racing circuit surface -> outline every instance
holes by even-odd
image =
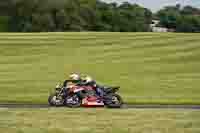
[[[121,109],[187,109],[200,110],[200,105],[144,105],[128,104],[124,104]],[[17,108],[56,108],[58,107],[54,107],[47,105],[49,104],[20,104],[11,103],[7,104],[0,104],[0,108],[10,108],[8,109]],[[59,106],[62,107],[64,106]]]

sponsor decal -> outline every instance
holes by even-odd
[[[76,89],[75,88],[74,93],[84,90],[84,88],[78,88],[80,89]]]

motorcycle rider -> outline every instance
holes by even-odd
[[[69,75],[69,79],[74,80],[74,82],[80,82],[82,80],[80,75],[75,73]]]
[[[77,85],[81,86],[82,85],[92,85],[88,83],[90,82],[85,81],[87,80],[81,76],[79,75],[81,74],[74,73],[70,75],[69,74],[69,79],[73,81],[72,82],[76,84]],[[88,79],[88,81],[89,81],[89,80]]]
[[[80,84],[78,83],[82,82],[81,76],[79,74],[73,73],[69,75],[69,80],[65,80],[63,84],[63,85],[66,89],[67,85],[72,84]]]
[[[99,86],[96,82],[96,81],[92,79],[93,78],[87,75],[82,77],[78,74],[74,73],[69,76],[69,77],[72,81],[73,79],[73,82],[77,85],[81,85],[79,86],[84,85],[92,86],[95,90],[97,95],[101,97],[103,97],[104,94],[103,87]]]
[[[97,95],[101,97],[105,96],[104,95],[104,92],[103,87],[99,86],[96,82],[96,81],[91,78],[93,77],[91,77],[87,75],[87,77],[86,75],[83,79],[85,85],[88,85],[94,87],[95,90]]]

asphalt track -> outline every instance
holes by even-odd
[[[185,109],[200,110],[200,105],[144,105],[128,104],[124,104],[121,109]],[[52,108],[58,108],[56,107],[52,107],[47,104],[20,104],[10,103],[8,104],[0,104],[0,108],[6,108],[11,109],[22,108],[26,109],[27,107],[27,109],[31,108],[33,109]],[[62,107],[64,106],[59,106]]]

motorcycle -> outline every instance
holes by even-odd
[[[84,106],[85,107],[103,107],[105,106],[111,108],[119,108],[122,106],[123,102],[121,96],[116,93],[119,89],[121,87],[104,87],[102,88],[104,95],[101,97],[96,94],[95,88],[91,87],[93,86],[84,85],[80,86],[80,85],[73,84],[71,85],[64,86],[58,85],[56,86],[55,91],[54,93],[50,95],[48,99],[49,105],[54,106],[62,106],[64,105],[73,108]]]

